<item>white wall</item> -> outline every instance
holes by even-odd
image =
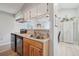
[[[77,13],[78,15],[77,16],[79,17],[79,8],[77,9]],[[78,19],[78,25],[79,25],[79,21],[78,18],[79,19],[78,17],[77,21]],[[79,26],[78,27],[78,33],[79,31]]]
[[[24,4],[24,5],[21,10],[22,11],[24,12],[30,10],[30,9],[38,6],[39,5],[41,4],[39,3],[27,3],[29,4]]]
[[[77,38],[73,40],[75,40],[75,44],[78,44],[79,46],[79,8],[77,8],[77,17],[75,21],[74,20],[75,24],[74,22],[75,29],[74,30],[75,34],[74,32],[74,38]]]
[[[58,16],[63,17],[68,16],[69,18],[72,17],[77,16],[78,12],[77,13],[77,9],[62,9],[58,11]]]
[[[11,39],[10,33],[13,31],[14,27],[14,19],[12,15],[7,13],[3,12],[0,11],[0,46],[10,44],[11,42],[10,43]],[[7,48],[1,49],[3,50],[11,48],[10,47],[10,46]],[[1,50],[0,49],[0,51],[1,51]]]

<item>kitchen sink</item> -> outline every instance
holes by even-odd
[[[46,39],[43,37],[37,36],[37,37],[33,35],[30,35],[31,38],[40,39]]]

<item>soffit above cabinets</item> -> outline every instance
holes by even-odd
[[[21,9],[24,4],[25,3],[0,3],[0,11],[6,12],[11,14],[15,14]]]

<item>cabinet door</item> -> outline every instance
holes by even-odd
[[[26,11],[25,13],[24,11],[24,20],[30,20],[30,11]]]
[[[42,55],[42,50],[34,46],[30,45],[29,48],[29,56],[42,56],[43,54]]]
[[[37,15],[37,8],[32,8],[31,11],[31,18],[38,16]]]
[[[29,44],[27,43],[26,45],[24,42],[23,53],[24,56],[29,56]]]
[[[18,19],[23,18],[23,12],[19,11],[15,16],[15,19]]]
[[[24,38],[23,41],[23,55],[26,56],[42,56],[43,55],[43,51],[41,46],[37,41],[35,44],[35,41],[32,41],[29,39]]]
[[[38,9],[37,13],[38,11],[38,15],[42,15],[47,13],[47,4],[46,3],[42,4],[42,2],[38,7],[37,11]]]
[[[27,41],[29,39],[24,38],[23,41],[23,55],[25,56],[29,56],[29,45]]]

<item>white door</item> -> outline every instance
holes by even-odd
[[[63,23],[63,41],[69,43],[73,43],[73,21],[67,21]]]

